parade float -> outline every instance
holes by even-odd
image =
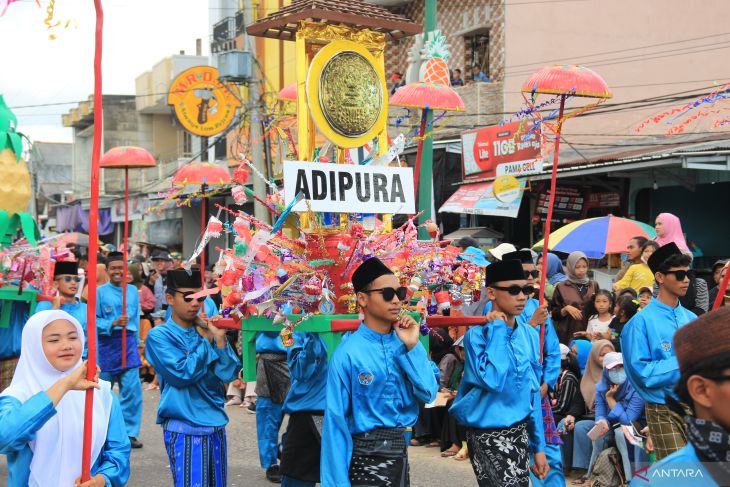
[[[360,322],[355,294],[350,283],[351,273],[366,259],[377,256],[392,268],[408,293],[406,310],[420,322],[424,342],[427,346],[429,326],[468,325],[484,320],[458,316],[460,307],[479,298],[486,262],[480,249],[463,251],[440,239],[437,225],[433,221],[418,222],[413,170],[396,160],[403,141],[390,148],[387,131],[388,101],[383,56],[386,40],[420,32],[420,26],[380,8],[363,4],[368,12],[341,6],[339,11],[318,10],[302,0],[249,26],[248,34],[296,42],[297,83],[283,95],[296,100],[297,161],[284,161],[282,188],[264,177],[242,156],[242,163],[234,173],[231,194],[237,203],[245,202],[252,193],[244,185],[248,176],[264,178],[269,191],[266,201],[256,200],[276,217],[273,226],[241,211],[217,205],[218,214],[209,219],[198,246],[185,265],[191,269],[210,240],[226,233],[234,237],[232,248],[222,248],[214,270],[218,277],[218,287],[201,291],[200,296],[220,292],[224,303],[216,326],[242,330],[244,380],[255,380],[255,337],[258,332],[278,332],[285,346],[291,345],[293,331],[320,333],[331,352],[337,346],[343,333],[355,329]],[[442,37],[432,52],[439,52],[414,98],[406,103],[425,109],[423,89],[445,93],[446,104],[431,109],[451,110],[463,108],[463,103],[448,86],[448,67],[442,58],[445,48]],[[348,150],[367,145],[372,148],[372,157],[368,164],[352,164]],[[323,134],[333,147],[331,154],[316,145],[316,132]],[[411,215],[404,223],[393,229],[392,219],[395,214]],[[426,229],[431,239],[418,241],[418,228]],[[285,222],[295,232],[283,232]],[[422,129],[415,137],[429,136]]]

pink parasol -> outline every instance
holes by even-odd
[[[297,86],[296,82],[288,85],[279,91],[278,96],[279,100],[292,101],[297,101]]]
[[[206,190],[209,186],[215,186],[229,184],[233,182],[230,174],[227,168],[206,162],[192,162],[180,168],[173,177],[173,184],[180,186],[188,185],[193,186],[200,186],[201,190],[201,236],[205,232],[206,220],[206,198],[205,194]],[[200,255],[201,261],[201,282],[205,283],[204,277],[205,267],[205,252],[204,248]]]
[[[425,63],[424,80],[409,84],[397,89],[388,102],[392,105],[423,109],[419,132],[419,140],[416,159],[414,167],[414,187],[418,190],[420,170],[423,148],[423,143],[426,133],[426,123],[429,110],[460,111],[464,109],[463,99],[450,87],[450,76],[447,63],[440,56],[449,54],[440,52],[442,39],[438,39],[428,48],[437,53]]]
[[[550,230],[555,199],[555,189],[559,156],[560,136],[563,122],[569,117],[582,112],[595,105],[584,107],[568,115],[564,115],[565,102],[568,95],[592,98],[605,99],[612,97],[607,85],[601,77],[590,69],[583,66],[567,65],[555,65],[557,66],[543,68],[534,73],[523,85],[521,90],[523,93],[560,95],[560,105],[555,132],[555,138],[548,210],[544,230],[544,239],[541,278],[539,296],[539,304],[544,303],[545,285],[547,271]],[[542,361],[542,355],[545,326],[540,329],[540,361]]]
[[[129,191],[129,168],[147,168],[156,166],[156,162],[152,154],[143,148],[131,146],[121,146],[115,147],[106,152],[99,162],[99,167],[107,169],[124,169],[125,177],[125,188],[124,203],[125,213],[123,243],[123,274],[122,297],[122,316],[126,316],[128,259],[127,255],[129,218],[128,213]],[[122,369],[126,368],[126,327],[122,329],[122,346],[121,365]]]

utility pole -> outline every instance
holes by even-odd
[[[432,134],[433,110],[428,110],[426,118],[426,136],[423,143],[423,147],[419,179],[418,196],[417,206],[419,211],[423,212],[419,219],[419,225],[432,218],[432,214],[433,196],[432,192],[433,182],[433,141]],[[424,33],[424,42],[429,41],[429,33],[436,30],[436,20],[437,0],[425,0]],[[425,227],[421,227],[418,232],[418,236],[420,240],[431,240]]]
[[[266,175],[270,172],[266,169],[263,146],[261,142],[262,134],[262,129],[260,111],[260,84],[258,66],[252,66],[252,76],[248,83],[249,129],[252,159],[252,164],[261,174]],[[245,0],[243,7],[244,15],[244,33],[246,41],[245,45],[255,63],[256,51],[256,39],[245,32],[245,28],[256,21],[255,13],[258,7],[258,0]],[[254,195],[266,202],[267,190],[266,182],[254,174],[253,181],[253,187]],[[270,223],[270,212],[255,201],[254,206],[254,216],[259,220]]]

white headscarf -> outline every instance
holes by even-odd
[[[30,469],[29,485],[43,487],[51,485],[72,486],[81,473],[81,461],[83,441],[85,391],[68,391],[56,407],[56,414],[43,425],[29,445],[33,453]],[[62,310],[48,310],[34,314],[24,326],[22,336],[21,355],[10,386],[0,394],[4,396],[11,396],[23,403],[38,392],[46,390],[60,379],[68,375],[81,364],[81,360],[67,371],[62,372],[53,367],[46,358],[42,345],[42,334],[45,327],[55,320],[67,320],[75,326],[83,349],[84,333],[80,323],[72,316]],[[105,443],[112,404],[111,388],[108,382],[100,381],[101,389],[94,392],[94,399],[91,462],[93,466]]]

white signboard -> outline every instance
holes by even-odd
[[[401,214],[415,214],[415,202],[413,172],[412,168],[394,167],[380,167],[343,164],[285,161],[284,166],[284,184],[286,205],[290,203],[300,191],[304,195],[304,200],[308,200],[312,210],[318,212]],[[301,201],[292,210],[302,212],[307,210],[306,201]]]
[[[538,174],[543,171],[543,159],[541,158],[524,161],[509,162],[498,164],[496,170],[497,176],[506,175],[511,175],[517,177]]]

